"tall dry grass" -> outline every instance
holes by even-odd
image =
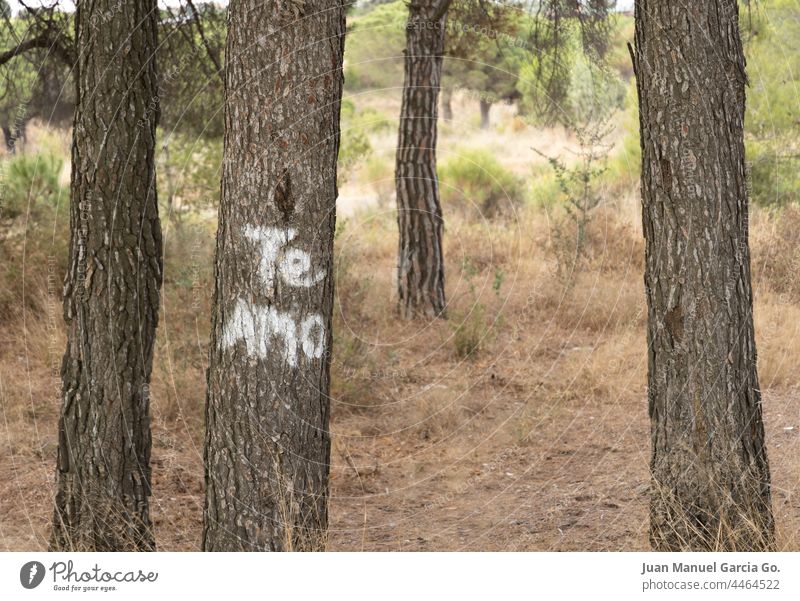
[[[559,273],[553,235],[555,205],[528,203],[497,219],[474,219],[465,215],[446,215],[445,253],[450,320],[406,324],[395,317],[396,220],[392,208],[379,205],[340,221],[335,248],[336,294],[332,372],[332,424],[335,461],[343,463],[343,476],[369,491],[369,480],[384,477],[381,466],[347,460],[366,438],[376,447],[407,449],[425,445],[444,455],[459,452],[481,466],[484,436],[496,435],[512,448],[533,449],[544,428],[556,423],[577,427],[591,416],[600,430],[613,420],[630,419],[619,415],[620,407],[643,406],[646,396],[646,315],[642,277],[644,253],[635,191],[605,201],[593,215],[588,229],[585,261],[566,279]],[[170,490],[157,511],[177,519],[170,509],[177,502],[192,519],[178,527],[162,522],[158,531],[180,549],[195,546],[194,530],[202,504],[202,436],[215,226],[213,215],[197,214],[177,225],[168,224],[165,251],[165,277],[151,391],[154,434],[155,490]],[[47,474],[54,462],[60,384],[58,370],[65,343],[60,298],[63,277],[66,231],[52,229],[53,221],[31,221],[30,217],[3,221],[0,239],[2,290],[0,297],[0,408],[3,420],[0,443],[17,466],[35,462]],[[764,394],[791,400],[796,391],[800,349],[796,331],[800,322],[800,211],[791,208],[772,214],[753,207],[750,221],[759,369]],[[5,481],[6,495],[35,495],[47,490],[47,483],[31,480],[21,470]],[[39,498],[33,527],[41,533],[51,515],[46,499]],[[782,531],[780,548],[797,548],[797,534],[792,526]],[[402,467],[408,480],[426,473],[422,462]],[[649,441],[643,432],[634,461],[645,463]],[[780,453],[775,477],[780,481],[786,460]],[[795,493],[790,480],[782,479],[788,495]],[[475,444],[468,452],[460,446],[462,438]],[[30,547],[44,544],[41,536]]]

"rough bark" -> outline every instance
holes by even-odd
[[[746,75],[739,32],[737,3],[723,0],[699,0],[688,4],[669,0],[638,0],[636,4],[636,42],[635,59],[641,123],[643,224],[646,243],[645,283],[648,307],[648,391],[652,433],[651,543],[656,550],[764,550],[773,545],[769,468],[765,448],[753,324],[743,127]]]
[[[398,265],[398,309],[403,318],[411,318],[418,315],[445,316],[445,283],[442,239],[443,220],[439,196],[436,155],[438,104],[445,36],[446,2],[442,0],[419,0],[410,4],[406,33],[405,70],[396,161],[396,182],[399,236]]]
[[[480,102],[480,116],[481,114],[480,128],[484,130],[488,129],[490,125],[490,110],[492,106],[491,102],[481,97]]]
[[[154,153],[157,110],[156,66],[153,58],[157,43],[156,0],[121,3],[111,0],[79,3],[75,18],[79,50],[75,73],[77,102],[74,119],[70,205],[70,258],[64,293],[64,315],[67,327],[67,347],[62,364],[62,408],[60,417],[55,507],[51,541],[52,550],[151,550],[155,548],[148,507],[151,444],[148,391],[162,275],[162,245],[155,186]],[[92,26],[93,19],[103,26]]]
[[[238,0],[230,3],[227,50],[224,155],[216,257],[216,285],[214,293],[207,406],[205,519],[203,545],[207,551],[315,550],[325,548],[330,445],[329,428],[329,382],[333,293],[332,266],[335,222],[336,168],[340,134],[339,115],[343,82],[344,5],[342,1],[313,0],[297,3]]]

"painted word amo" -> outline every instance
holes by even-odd
[[[317,314],[307,316],[301,320],[297,320],[288,313],[280,311],[273,307],[254,306],[239,299],[226,324],[223,337],[223,349],[235,346],[239,340],[243,341],[248,355],[266,358],[276,338],[283,342],[283,358],[290,367],[297,367],[299,349],[310,359],[322,358],[325,344],[325,330],[323,318]]]

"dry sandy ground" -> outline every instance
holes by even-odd
[[[576,398],[568,405],[556,406],[515,384],[514,370],[476,367],[469,380],[475,413],[465,412],[460,423],[442,437],[412,439],[376,430],[364,416],[337,421],[332,471],[331,524],[329,546],[331,550],[647,550],[647,493],[648,427],[644,400],[598,403]],[[0,550],[40,550],[45,549],[53,479],[55,422],[49,418],[29,427],[31,445],[16,449],[5,432],[0,463]],[[170,432],[158,428],[155,433],[153,513],[161,550],[199,550],[202,516],[202,461],[197,442],[179,430]],[[781,548],[797,550],[800,509],[798,486],[800,446],[797,433],[784,431],[784,416],[797,414],[797,398],[769,394],[765,404],[768,441],[774,481],[774,504]],[[403,385],[412,394],[429,385],[447,386],[447,377],[433,378],[427,370],[416,382]],[[535,422],[522,423],[528,404],[535,403]],[[530,428],[530,437],[521,443],[517,434]],[[405,424],[399,418],[393,425],[399,428]]]

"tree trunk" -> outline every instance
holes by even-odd
[[[67,348],[62,364],[62,407],[59,428],[56,498],[51,543],[52,550],[153,550],[154,540],[149,516],[150,466],[149,385],[162,275],[162,247],[155,186],[154,151],[157,114],[157,83],[154,53],[157,47],[157,9],[155,0],[119,4],[114,0],[79,3],[75,18],[79,58],[75,72],[77,98],[72,149],[70,258],[64,293],[64,314],[67,326]],[[102,28],[94,23],[102,18]]]
[[[480,102],[480,111],[481,117],[480,128],[484,130],[488,129],[490,125],[490,111],[492,104],[491,102],[481,97]]]
[[[418,315],[445,316],[444,264],[442,242],[443,220],[439,197],[436,157],[438,99],[442,70],[446,14],[438,9],[442,1],[420,0],[409,5],[409,18],[406,32],[405,71],[396,162],[396,181],[399,235],[398,268],[398,306],[400,314],[408,319]],[[442,12],[441,18],[434,20],[438,12]]]
[[[2,128],[6,150],[8,154],[15,154],[16,142],[14,134],[12,130],[11,126],[4,125]]]
[[[645,282],[648,305],[648,396],[652,438],[651,543],[656,550],[765,550],[774,545],[770,494],[770,478],[764,440],[753,325],[743,127],[746,76],[739,32],[737,3],[720,0],[699,0],[690,4],[663,0],[639,0],[636,4],[636,41],[635,66],[639,98],[642,163],[643,225],[646,242]]]
[[[442,88],[442,112],[444,121],[449,122],[453,121],[452,99],[453,93],[453,89],[450,87]]]
[[[332,270],[340,107],[343,83],[344,5],[341,0],[306,0],[304,5],[265,3],[261,0],[238,0],[230,3],[227,52],[224,154],[217,246],[207,404],[205,520],[203,546],[208,551],[315,550],[325,547],[330,445],[329,428],[329,378],[333,297]]]

